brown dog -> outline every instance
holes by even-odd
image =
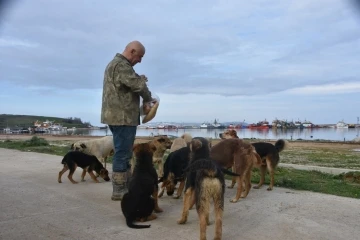
[[[261,165],[257,165],[260,169],[260,181],[258,185],[253,188],[258,189],[263,185],[265,180],[266,170],[270,171],[269,172],[270,178],[270,182],[269,186],[266,190],[272,190],[274,185],[274,172],[280,160],[279,153],[284,150],[287,146],[287,140],[280,139],[276,141],[275,145],[265,142],[257,142],[252,144],[262,160]],[[223,133],[219,134],[220,138],[225,139],[234,138],[238,139],[237,132],[234,130],[228,130]],[[235,181],[234,177],[232,183],[228,188],[233,188]]]
[[[260,165],[261,161],[260,156],[256,153],[255,149],[251,144],[247,143],[240,139],[231,138],[233,139],[225,139],[212,147],[210,151],[210,158],[214,160],[221,166],[227,169],[233,167],[233,172],[241,176],[236,177],[238,185],[237,193],[235,197],[230,202],[237,202],[240,198],[243,191],[243,182],[245,187],[244,199],[248,194],[251,187],[251,174],[254,164]]]
[[[156,147],[156,151],[153,154],[153,162],[157,168],[157,172],[159,177],[161,177],[163,174],[163,165],[162,160],[166,150],[170,149],[172,142],[166,135],[162,135],[158,136],[155,136],[153,140],[151,141],[154,146]],[[133,156],[131,160],[131,172],[133,172],[135,164],[135,158],[133,153]]]

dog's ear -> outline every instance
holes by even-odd
[[[231,130],[231,135],[238,138],[236,130]]]
[[[157,149],[157,147],[151,142],[150,141],[149,146],[150,150],[153,152],[155,152]]]
[[[81,143],[80,146],[81,147],[84,149],[87,148],[85,144],[83,143]]]
[[[133,151],[136,151],[138,148],[140,144],[134,144],[133,147]]]
[[[190,150],[193,151],[194,151],[202,147],[202,142],[200,140],[196,139],[192,140],[190,147]]]

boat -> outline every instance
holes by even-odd
[[[313,127],[313,123],[309,121],[305,120],[302,124],[304,128],[312,128]]]
[[[336,124],[336,128],[348,128],[349,127],[348,124],[347,125],[344,121],[340,121]]]
[[[201,129],[205,129],[209,128],[209,126],[210,124],[204,122],[204,124],[203,122],[200,126]]]
[[[297,120],[299,121],[295,121],[294,126],[295,124],[295,128],[300,128],[300,129],[304,128],[303,123],[302,125],[301,121]]]
[[[280,120],[276,119],[272,121],[272,128],[276,129],[277,128],[282,128],[282,125]]]
[[[64,128],[59,124],[53,124],[47,128],[51,131],[60,131]]]
[[[269,122],[265,120],[263,121],[261,121],[255,124],[249,124],[248,127],[250,129],[267,129],[271,128],[269,126]]]
[[[213,122],[210,126],[210,128],[218,129],[222,129],[226,127],[222,124],[220,123],[219,123],[217,119],[216,120],[215,118],[214,123]]]

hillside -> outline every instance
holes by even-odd
[[[0,129],[3,128],[10,127],[8,128],[19,127],[28,127],[33,126],[34,122],[36,121],[43,122],[47,120],[50,121],[54,121],[54,123],[58,123],[65,127],[68,127],[85,128],[92,124],[88,123],[90,122],[82,122],[82,120],[81,119],[76,117],[62,118],[46,116],[19,115],[1,114],[0,115]]]

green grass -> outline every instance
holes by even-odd
[[[360,152],[353,151],[340,149],[304,149],[300,150],[296,149],[297,150],[286,150],[280,153],[280,158],[281,163],[286,163],[306,165],[310,165],[326,167],[345,168],[360,170]]]
[[[282,187],[297,190],[303,190],[334,195],[346,197],[356,198],[360,198],[360,184],[353,181],[348,181],[344,178],[344,174],[336,175],[329,174],[316,171],[297,170],[295,169],[278,167],[275,172],[275,187]],[[254,169],[252,176],[252,181],[255,185],[259,182],[260,178],[260,173],[258,169]],[[269,174],[267,174],[265,180],[265,184],[268,185],[270,181]],[[268,188],[267,186],[263,186],[262,189]],[[354,173],[355,175],[360,173]]]
[[[49,142],[42,138],[37,138],[39,137],[35,136],[29,140],[24,141],[6,140],[2,142],[0,142],[0,147],[3,148],[14,149],[22,151],[44,153],[56,155],[63,156],[68,152],[70,148],[70,144],[66,145],[60,145],[62,146],[54,145],[50,144]]]

